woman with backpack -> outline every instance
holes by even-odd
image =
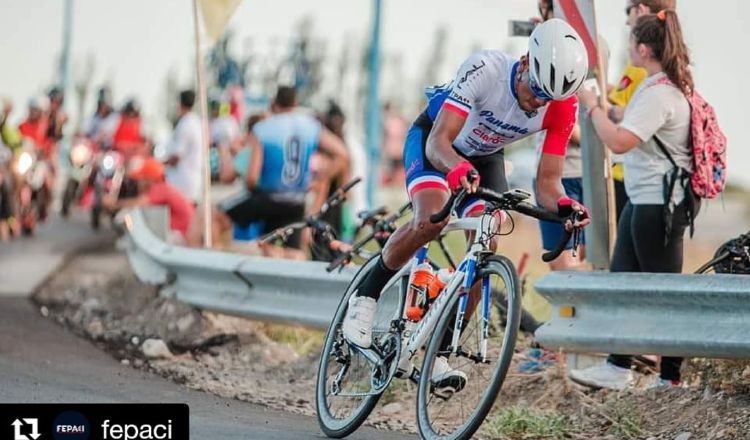
[[[649,73],[625,109],[624,120],[617,126],[608,118],[607,111],[599,107],[595,93],[589,90],[579,91],[579,98],[601,139],[614,153],[624,154],[625,186],[629,199],[619,219],[616,243],[610,266],[611,272],[646,272],[681,273],[683,263],[683,234],[698,210],[690,186],[690,174],[693,170],[691,135],[691,110],[690,101],[695,87],[689,66],[690,60],[677,15],[674,10],[663,10],[658,13],[641,16],[632,30],[630,41],[630,57],[634,66],[644,68]],[[570,372],[571,379],[582,384],[599,388],[623,389],[629,387],[632,381],[631,365],[632,357],[625,355],[610,355],[606,363]],[[680,370],[682,358],[662,357],[660,376],[652,386],[677,386],[681,384]]]

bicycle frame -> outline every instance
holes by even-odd
[[[477,264],[482,254],[488,251],[490,243],[482,238],[491,236],[499,226],[498,218],[491,212],[485,212],[479,217],[453,220],[445,227],[444,232],[462,230],[475,232],[474,241],[466,255],[454,273],[446,287],[442,290],[425,315],[420,321],[409,337],[406,348],[411,359],[425,343],[436,327],[438,319],[445,311],[449,298],[455,294],[461,295],[453,332],[452,349],[455,354],[458,347],[460,332],[466,312],[469,298],[468,294],[475,276]],[[482,282],[482,328],[480,345],[481,349],[479,355],[483,362],[486,358],[486,351],[491,297],[489,283]],[[427,247],[423,247],[418,252],[411,265],[407,265],[410,273],[426,259]]]

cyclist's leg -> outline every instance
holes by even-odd
[[[366,296],[377,300],[383,287],[398,270],[411,260],[417,250],[437,237],[449,219],[435,225],[428,219],[431,215],[439,211],[447,202],[449,195],[447,184],[444,175],[435,168],[424,155],[428,131],[413,125],[408,133],[405,145],[405,162],[408,166],[407,173],[407,189],[413,205],[413,219],[397,229],[387,242],[377,264],[363,282],[356,296]]]
[[[440,210],[448,200],[448,187],[444,175],[435,169],[426,158],[425,153],[426,139],[430,131],[413,125],[410,129],[405,144],[405,153],[407,168],[407,186],[413,205],[413,219],[396,230],[386,243],[376,263],[364,278],[355,295],[350,298],[348,310],[343,323],[343,332],[348,341],[367,349],[372,343],[372,329],[376,308],[376,304],[382,290],[388,282],[413,256],[416,251],[438,235],[449,219],[434,225],[428,218]]]

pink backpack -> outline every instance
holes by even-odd
[[[726,179],[726,148],[727,140],[719,125],[714,109],[698,92],[694,91],[693,95],[687,98],[691,109],[691,133],[690,140],[692,146],[693,171],[690,177],[690,182],[694,195],[700,198],[712,199],[724,190]],[[658,145],[675,167],[677,166],[659,139],[655,137]],[[666,76],[653,84],[673,84]]]

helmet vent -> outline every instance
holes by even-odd
[[[555,75],[556,77],[555,67],[556,66],[552,65],[550,67],[550,83],[554,89],[556,83],[555,82]]]
[[[535,77],[538,79],[541,78],[540,65],[540,64],[537,58],[534,58]]]
[[[568,93],[568,92],[576,82],[575,80],[571,81],[568,81],[567,78],[564,78],[563,81],[563,93],[564,95]]]

